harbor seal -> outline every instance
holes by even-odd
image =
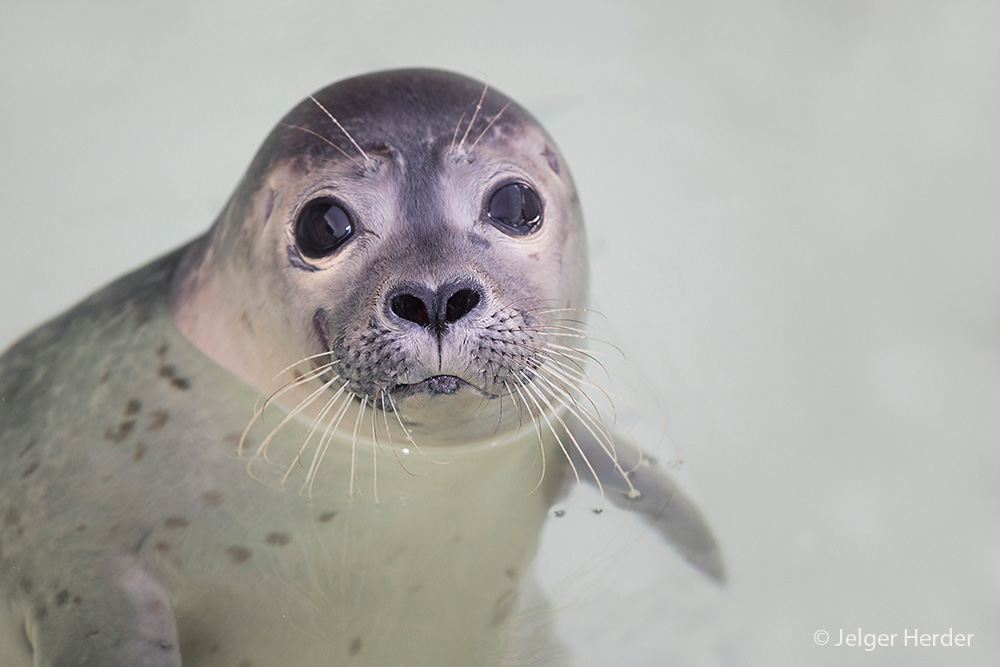
[[[296,106],[269,135],[209,233],[119,280],[17,342],[0,360],[0,655],[3,665],[240,666],[285,665],[498,664],[509,649],[507,629],[543,523],[569,471],[607,485],[610,501],[646,512],[670,538],[663,497],[685,517],[672,539],[707,572],[719,570],[714,542],[691,507],[675,497],[665,476],[621,452],[587,398],[580,319],[587,292],[586,245],[579,200],[565,160],[550,137],[525,110],[497,91],[452,73],[404,69],[353,78],[325,88]]]

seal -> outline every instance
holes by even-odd
[[[269,135],[209,233],[115,282],[16,343],[0,360],[0,662],[6,665],[242,665],[498,664],[509,652],[519,587],[538,545],[539,533],[566,478],[594,480],[614,502],[645,514],[702,571],[721,576],[717,548],[698,514],[662,472],[623,452],[587,394],[582,314],[587,294],[586,243],[579,200],[565,160],[550,137],[526,111],[502,94],[457,74],[402,69],[349,79],[323,89],[296,106]]]

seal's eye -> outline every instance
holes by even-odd
[[[347,212],[339,204],[327,199],[318,199],[307,204],[300,213],[295,227],[296,241],[301,251],[306,257],[317,258],[329,255],[339,248],[353,233],[353,224]]]
[[[539,196],[531,187],[522,183],[510,183],[500,187],[491,194],[487,207],[487,213],[490,221],[502,231],[510,235],[521,236],[533,233],[540,225],[542,221],[542,208]]]

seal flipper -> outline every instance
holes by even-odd
[[[24,629],[34,651],[33,666],[40,667],[74,664],[100,665],[104,667],[181,667],[181,659],[174,613],[163,588],[134,558],[103,559],[103,563],[78,563],[65,575],[72,583],[57,595],[54,602],[34,604],[28,612]]]
[[[611,459],[588,429],[574,425],[572,432],[582,451],[572,451],[572,460],[583,480],[596,485],[599,480],[605,496],[614,505],[630,512],[637,512],[647,521],[692,565],[701,572],[720,583],[725,580],[725,569],[718,545],[702,514],[665,470],[652,459],[644,456],[641,460],[635,445],[614,433],[618,467]],[[635,498],[631,496],[618,466],[627,474],[639,496]],[[583,460],[584,454],[597,475],[596,480]]]

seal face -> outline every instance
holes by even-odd
[[[467,443],[495,437],[523,424],[525,410],[535,413],[560,396],[558,364],[575,364],[560,351],[569,341],[558,325],[585,301],[587,275],[582,219],[573,182],[554,143],[527,113],[508,98],[473,81],[444,72],[402,71],[359,77],[324,89],[292,110],[270,136],[206,241],[190,250],[172,293],[173,317],[180,331],[208,356],[262,392],[276,389],[275,375],[288,368],[282,382],[308,381],[290,388],[278,399],[291,408],[307,402],[319,385],[327,386],[303,411],[311,416],[356,413],[358,404],[393,414],[384,428],[429,444]],[[339,426],[352,430],[357,419],[347,418]]]

